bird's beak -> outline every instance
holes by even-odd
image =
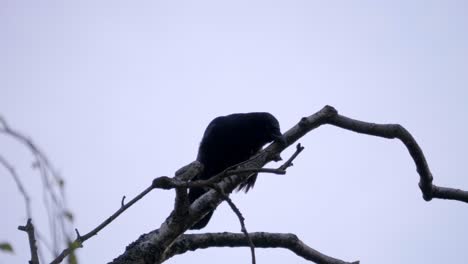
[[[287,144],[286,140],[283,135],[279,132],[273,135],[273,137],[274,141],[277,142],[283,146],[286,146]]]

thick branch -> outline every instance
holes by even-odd
[[[419,186],[426,201],[430,201],[433,198],[447,199],[456,200],[468,203],[468,192],[463,190],[437,186],[432,183],[433,177],[428,165],[426,159],[422,150],[412,135],[402,126],[398,124],[376,124],[353,119],[340,115],[332,106],[325,106],[322,110],[306,118],[302,118],[298,125],[289,130],[285,135],[288,140],[289,145],[304,135],[311,130],[325,124],[330,124],[348,130],[359,133],[386,138],[390,139],[397,138],[405,145],[415,163],[420,179]]]
[[[468,193],[465,191],[442,187],[438,187],[432,184],[432,176],[423,153],[419,146],[409,132],[400,125],[382,125],[358,121],[339,115],[333,107],[326,106],[318,112],[308,117],[302,118],[300,122],[283,135],[286,144],[273,143],[253,157],[239,166],[235,175],[228,177],[218,175],[220,179],[217,184],[224,193],[228,194],[251,175],[252,170],[259,170],[267,163],[276,159],[281,152],[300,138],[312,130],[324,124],[329,124],[360,133],[387,138],[398,138],[404,143],[415,163],[420,177],[420,187],[426,201],[435,198],[450,199],[468,202]],[[159,229],[141,237],[129,246],[124,254],[117,258],[111,263],[160,263],[165,260],[165,256],[169,255],[167,249],[194,223],[213,210],[223,201],[223,197],[216,191],[210,190],[190,205],[185,219],[181,222],[175,222],[171,216],[163,223]],[[169,189],[177,187],[194,187],[201,182],[182,183],[168,178],[157,178],[153,184],[158,188]],[[247,243],[246,239],[242,239],[243,243]]]
[[[188,191],[187,187],[180,186],[176,188],[176,194],[174,208],[174,218],[183,218],[187,215],[189,205],[188,196]],[[179,181],[186,182],[190,180],[198,174],[203,170],[203,166],[199,161],[194,161],[188,165],[178,170],[175,174],[174,180]],[[156,187],[157,183],[153,182],[153,187]]]
[[[452,188],[442,187],[434,185],[432,187],[432,198],[446,199],[451,200],[455,200],[462,201],[468,203],[468,192],[463,190]]]
[[[256,232],[248,234],[257,248],[283,248],[288,249],[304,259],[312,261],[321,264],[334,264],[359,263],[359,261],[353,262],[346,262],[323,254],[311,248],[301,241],[296,235],[292,234],[266,233],[264,232]],[[168,250],[167,257],[169,258],[175,255],[186,253],[188,251],[194,251],[198,249],[204,249],[212,247],[249,247],[249,242],[245,240],[245,235],[241,233],[230,233],[224,232],[222,233],[188,234],[181,235]]]
[[[356,132],[390,139],[397,138],[405,145],[415,164],[420,178],[419,186],[426,201],[429,201],[433,198],[448,199],[468,202],[468,192],[457,189],[436,186],[432,184],[433,177],[428,165],[426,159],[422,150],[412,135],[402,126],[398,124],[375,124],[352,119],[337,114],[328,120],[326,123]]]

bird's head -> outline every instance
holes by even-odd
[[[259,114],[259,121],[262,125],[261,124],[264,139],[266,144],[267,143],[273,141],[275,141],[283,145],[286,145],[286,141],[281,132],[279,122],[272,114],[264,112],[261,113],[257,113]]]

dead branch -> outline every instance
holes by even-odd
[[[292,163],[297,156],[304,150],[304,148],[300,143],[298,144],[297,144],[295,153],[282,165],[277,169],[280,170],[285,170],[290,167],[293,166],[293,163]]]
[[[297,144],[295,153],[283,164],[278,168],[242,168],[236,169],[237,166],[240,166],[256,158],[256,156],[248,160],[235,165],[228,168],[216,175],[207,180],[200,180],[192,181],[182,180],[177,177],[177,171],[176,173],[176,177],[171,178],[166,176],[162,176],[154,179],[153,182],[153,186],[156,188],[165,189],[167,190],[175,188],[177,189],[182,188],[207,187],[211,187],[222,179],[234,175],[242,174],[265,173],[277,174],[282,175],[286,174],[286,169],[292,166],[292,161],[305,149],[300,143]],[[183,168],[185,169],[189,166],[203,166],[198,162],[193,162],[190,164]]]
[[[325,124],[333,125],[345,129],[360,133],[387,138],[399,138],[407,148],[416,165],[420,178],[420,188],[423,193],[424,199],[428,201],[434,198],[450,199],[468,202],[468,192],[460,190],[436,186],[432,184],[432,176],[422,151],[410,133],[400,125],[384,125],[369,123],[341,116],[332,106],[326,106],[311,116],[302,118],[300,122],[284,134],[285,144],[273,143],[249,160],[244,162],[230,174],[228,170],[223,174],[217,175],[211,184],[215,183],[224,193],[228,194],[243,181],[247,179],[253,171],[260,172],[263,166],[270,161],[275,160],[284,149],[312,130]],[[186,217],[182,220],[174,221],[173,217],[169,216],[159,229],[142,236],[128,247],[124,253],[111,263],[161,263],[173,254],[171,250],[177,241],[188,236],[183,234],[191,225],[216,208],[224,199],[217,191],[210,190],[188,207]],[[161,176],[153,181],[154,187],[165,189],[198,187],[208,183],[198,181],[188,182]],[[317,263],[347,263],[336,259],[306,257],[311,249],[305,250],[306,245],[299,247],[296,242],[290,242],[296,245],[292,247],[297,254]],[[247,246],[247,242],[242,234],[238,234],[243,237],[238,239],[243,246]],[[256,247],[262,247],[254,239],[253,241]],[[227,240],[218,243],[228,243],[229,239],[221,236]],[[290,241],[298,241],[294,238],[290,237]],[[231,177],[226,177],[228,173]]]
[[[432,185],[433,177],[428,165],[426,159],[422,150],[412,135],[402,126],[398,124],[375,124],[352,119],[338,114],[335,109],[330,106],[327,106],[320,111],[336,112],[326,120],[326,123],[348,130],[369,135],[392,139],[395,138],[399,139],[406,147],[416,166],[417,171],[420,177],[419,187],[422,192],[424,200],[429,201],[434,198],[456,200],[468,203],[468,192],[462,190],[444,187],[440,187],[433,184]]]
[[[257,248],[281,248],[288,249],[304,259],[312,261],[319,264],[356,264],[360,261],[350,262],[346,262],[323,254],[311,248],[301,241],[296,235],[292,234],[269,233],[261,232],[256,232],[248,234]],[[245,236],[241,233],[234,233],[224,232],[222,233],[186,234],[181,235],[168,250],[167,259],[175,255],[183,254],[189,251],[194,251],[198,249],[203,249],[215,247],[249,247],[249,242],[245,240]]]
[[[83,246],[83,242],[96,235],[100,231],[112,222],[121,214],[134,204],[145,196],[155,188],[154,183],[127,203],[124,203],[126,196],[123,196],[121,200],[121,206],[118,210],[99,225],[88,233],[84,235],[80,235],[77,229],[75,229],[77,236],[75,240],[71,243],[69,247],[63,250],[50,264],[56,264],[60,263],[74,250]],[[184,168],[185,177],[192,178],[196,175],[201,171],[202,167],[199,162],[194,162]],[[177,172],[175,178],[180,178]]]
[[[121,201],[121,207],[113,214],[104,221],[98,226],[86,234],[81,236],[76,228],[75,231],[77,236],[75,240],[71,243],[69,247],[63,250],[50,264],[56,264],[60,263],[70,254],[76,249],[82,247],[84,242],[90,238],[94,236],[105,227],[113,221],[121,214],[151,191],[154,189],[150,186],[126,204],[123,203],[123,198]]]
[[[51,263],[55,264],[59,263],[76,248],[81,247],[83,242],[95,235],[141,198],[155,188],[164,189],[176,189],[176,198],[173,212],[158,229],[142,236],[128,247],[124,253],[111,263],[160,263],[175,255],[202,248],[228,246],[232,247],[249,246],[252,252],[252,262],[255,263],[254,247],[280,247],[287,248],[305,259],[318,263],[349,263],[325,255],[307,246],[294,235],[290,234],[248,233],[245,228],[244,217],[228,196],[239,184],[247,179],[254,173],[264,173],[285,174],[288,167],[292,166],[292,162],[303,149],[298,143],[295,154],[277,169],[262,168],[265,164],[273,160],[277,160],[282,151],[310,131],[323,125],[328,124],[359,133],[392,139],[397,138],[405,145],[416,166],[420,179],[419,186],[426,201],[436,198],[456,200],[468,203],[468,192],[463,190],[437,186],[432,183],[433,178],[423,152],[411,134],[403,126],[396,124],[374,124],[353,119],[340,115],[332,106],[326,106],[311,116],[302,118],[300,122],[284,134],[285,144],[273,143],[250,159],[229,168],[208,180],[189,181],[200,172],[202,166],[196,162],[179,170],[173,178],[163,176],[155,179],[149,187],[129,202],[125,204],[122,197],[120,209],[93,230],[83,236],[76,230],[77,238]],[[211,233],[185,236],[184,232],[194,223],[216,208],[223,201],[227,201],[240,220],[243,233]],[[42,170],[46,169],[53,171],[48,161],[42,153],[29,139],[10,129],[8,125],[4,120],[0,119],[1,124],[0,131],[11,135],[30,147],[37,160],[43,164]],[[27,225],[18,228],[28,233],[31,249],[31,263],[38,264],[37,250],[32,223],[29,219]],[[213,188],[191,204],[187,203],[187,188],[193,187],[208,187]],[[4,159],[0,159],[1,163],[11,172],[10,168]],[[52,200],[57,203],[54,196],[52,191]],[[47,171],[41,173],[47,176]]]
[[[230,197],[223,192],[217,185],[214,184],[210,186],[210,187],[217,191],[223,198],[228,204],[238,218],[241,226],[241,231],[244,235],[247,241],[250,248],[252,259],[252,264],[256,264],[255,250],[255,246],[246,228],[245,223],[245,219],[242,214],[238,208],[230,198]]]

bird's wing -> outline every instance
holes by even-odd
[[[204,133],[203,138],[204,139],[208,137],[213,134],[213,130],[217,129],[215,127],[219,126],[220,118],[218,118],[220,117],[216,118],[210,122]]]

